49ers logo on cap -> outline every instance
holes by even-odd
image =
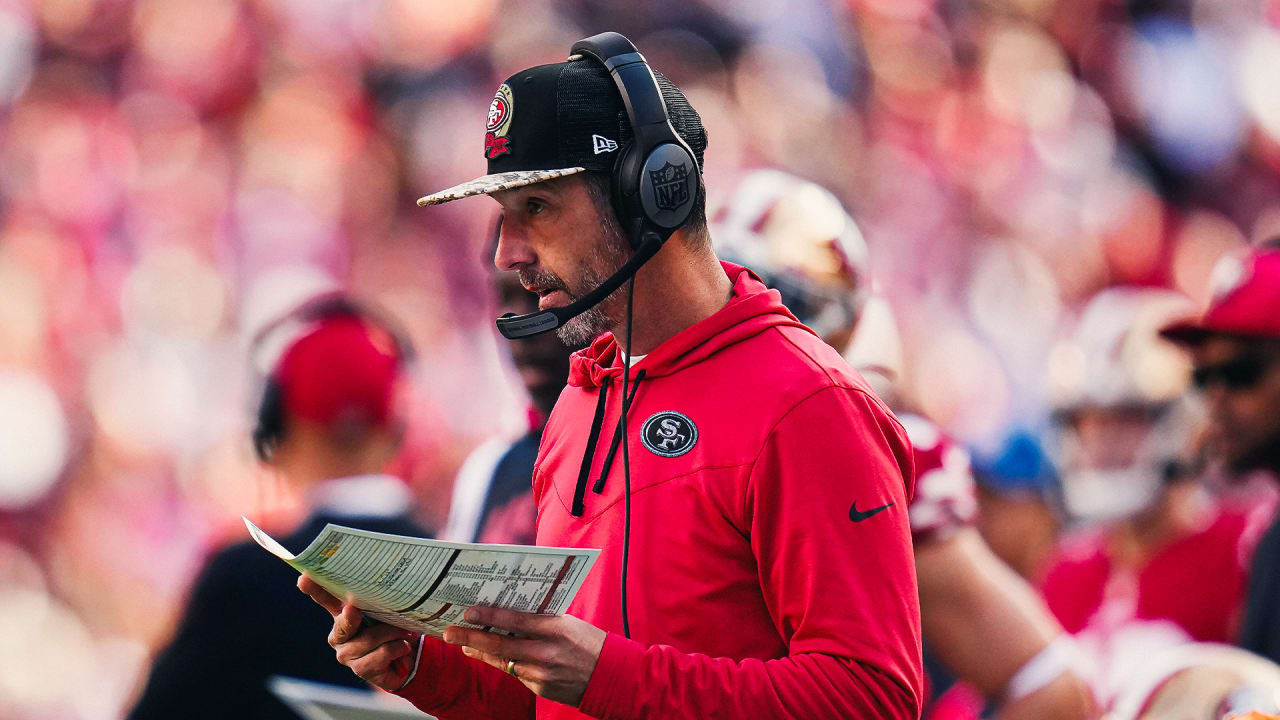
[[[509,129],[513,114],[514,106],[512,91],[508,84],[503,83],[498,89],[488,111],[485,141],[485,155],[487,159],[492,159],[504,154],[511,152],[510,139],[505,137]]]
[[[652,452],[663,457],[679,457],[690,451],[696,443],[698,438],[697,427],[689,417],[676,411],[664,411],[655,414],[646,420],[642,427],[641,435],[644,446]]]

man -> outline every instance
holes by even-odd
[[[516,440],[495,439],[482,444],[467,457],[457,475],[444,538],[452,541],[516,544],[534,544],[536,509],[531,482],[533,469],[545,424],[568,378],[570,349],[553,334],[545,334],[509,344],[511,358],[529,397],[529,431]],[[493,281],[497,291],[500,309],[504,312],[529,313],[537,309],[536,297],[523,289],[516,272],[494,273]]]
[[[1164,329],[1163,335],[1191,351],[1194,368],[1193,379],[1207,402],[1212,425],[1210,443],[1234,473],[1264,472],[1280,478],[1280,244],[1273,240],[1244,257],[1228,256],[1214,269],[1215,297],[1202,318],[1176,323]],[[1258,545],[1253,560],[1239,645],[1280,663],[1280,519],[1275,520]]]
[[[401,432],[393,398],[409,348],[384,324],[342,296],[324,296],[273,324],[258,348],[283,347],[272,369],[261,404],[255,442],[264,462],[304,496],[310,511],[306,520],[282,542],[295,549],[307,545],[329,521],[374,531],[421,536],[425,532],[411,519],[409,491],[399,479],[381,473],[399,447]],[[328,624],[316,615],[309,601],[286,587],[294,577],[290,568],[246,540],[214,554],[196,581],[186,613],[170,645],[156,658],[145,690],[129,718],[272,718],[296,720],[296,715],[268,692],[267,679],[276,674],[355,687],[366,687],[359,679],[332,663],[319,636]],[[253,638],[254,652],[244,652],[244,639]]]
[[[1220,507],[1200,485],[1201,465],[1196,440],[1200,424],[1196,407],[1184,398],[1189,368],[1177,348],[1157,336],[1162,325],[1185,315],[1190,302],[1174,292],[1154,288],[1114,287],[1099,293],[1085,305],[1072,337],[1056,350],[1055,356],[1071,355],[1083,361],[1057,377],[1057,446],[1065,508],[1079,528],[1063,538],[1045,573],[1042,591],[1063,626],[1096,645],[1104,658],[1110,655],[1111,638],[1131,624],[1158,621],[1172,623],[1190,639],[1206,642],[1230,642],[1243,596],[1246,574],[1242,541],[1249,517]]]
[[[628,152],[632,124],[610,75],[593,56],[518,72],[500,87],[488,118],[486,153],[492,178],[420,200],[424,205],[479,192],[491,193],[504,210],[496,263],[500,269],[517,271],[544,309],[569,307],[622,266],[632,241],[617,219],[628,199],[672,206],[692,200],[695,209],[633,281],[633,304],[624,289],[562,326],[562,338],[595,341],[573,357],[570,378],[545,430],[534,476],[539,544],[604,548],[566,616],[548,618],[472,607],[466,621],[516,633],[516,638],[457,626],[447,629],[444,643],[383,626],[360,628],[360,614],[303,578],[299,585],[336,616],[330,639],[339,660],[376,685],[397,692],[438,717],[641,718],[754,717],[917,718],[922,694],[918,605],[906,511],[912,473],[909,445],[901,426],[839,355],[798,322],[750,271],[718,261],[710,245],[698,175],[690,178],[687,163],[656,169],[650,196],[610,199],[615,154]],[[697,115],[673,84],[657,75],[667,116],[700,167],[706,138]],[[632,418],[617,454],[607,452],[626,392]],[[610,54],[634,71],[638,54]],[[625,358],[619,342],[629,335],[632,354]]]
[[[976,504],[968,454],[920,415],[900,414],[913,446],[916,482],[909,512],[919,586],[925,645],[955,674],[974,685],[989,702],[1000,705],[1000,718],[1084,718],[1092,713],[1088,689],[1071,667],[1073,658],[1062,631],[1032,589],[994,556],[974,527]],[[893,321],[883,300],[870,291],[867,246],[855,222],[831,191],[778,170],[760,169],[743,174],[713,212],[712,229],[720,255],[751,267],[771,286],[779,289],[788,308],[833,347],[851,347],[847,355],[865,373],[883,377],[883,396],[892,397],[897,360]]]

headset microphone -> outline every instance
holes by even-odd
[[[566,306],[518,315],[510,312],[497,319],[496,324],[502,335],[508,339],[521,339],[559,328],[569,320],[596,305],[607,297],[635,275],[643,264],[655,255],[662,246],[663,240],[655,233],[646,233],[639,247],[625,264],[599,286],[579,299]]]

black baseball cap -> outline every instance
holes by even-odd
[[[593,59],[576,57],[564,62],[533,67],[514,74],[499,86],[487,113],[484,149],[488,174],[417,200],[419,206],[437,205],[470,196],[498,192],[586,171],[611,172],[616,158],[632,142],[632,130],[617,87],[605,67]],[[654,70],[673,127],[691,148],[701,168],[707,140],[701,119],[680,90],[663,75]]]

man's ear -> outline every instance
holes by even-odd
[[[253,446],[258,459],[266,464],[270,462],[285,434],[285,414],[283,402],[283,388],[275,378],[268,378],[261,397],[255,427],[252,434]]]

